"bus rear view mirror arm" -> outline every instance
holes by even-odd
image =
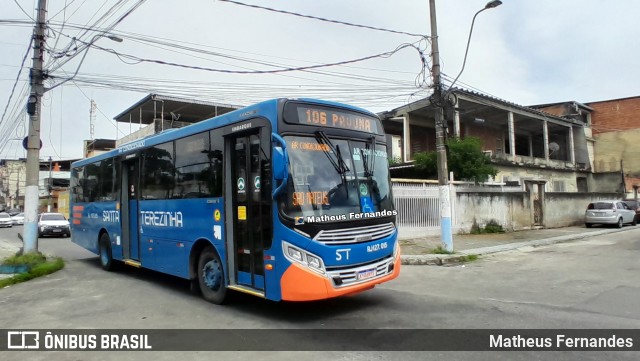
[[[272,161],[274,178],[276,181],[276,185],[279,180],[280,183],[273,191],[272,195],[275,200],[279,193],[283,190],[287,183],[288,179],[288,163],[289,163],[287,150],[286,148],[286,144],[283,138],[276,134],[272,132],[272,138],[274,145],[272,156]],[[276,145],[277,142],[280,145]]]

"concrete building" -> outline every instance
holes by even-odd
[[[557,116],[537,109],[523,106],[490,96],[457,88],[448,94],[446,110],[448,137],[478,137],[483,141],[484,151],[491,159],[498,170],[494,182],[526,186],[533,184],[540,185],[548,192],[586,192],[596,188],[592,174],[593,167],[591,133],[587,119]],[[414,153],[435,150],[434,108],[428,98],[380,114],[386,131],[392,144],[391,156],[405,163],[412,162]]]
[[[621,174],[623,178],[623,185],[627,197],[637,198],[640,185],[640,161],[638,144],[640,143],[640,96],[592,102],[582,104],[574,101],[540,105],[536,107],[547,112],[564,117],[581,117],[588,123],[592,133],[588,138],[589,145],[593,160],[592,167],[595,175],[606,174]]]
[[[75,160],[56,160],[58,161],[41,160],[40,164],[39,179],[39,211],[49,211],[56,212],[59,205],[59,194],[66,191],[69,187],[70,175],[70,165]],[[6,159],[0,161],[0,209],[24,210],[24,199],[26,184],[26,159]]]
[[[18,209],[22,210],[24,206],[25,185],[26,171],[26,159],[16,159],[14,160],[6,159],[4,160],[0,160],[0,209]]]

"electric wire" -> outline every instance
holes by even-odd
[[[68,0],[65,0],[65,4],[64,8],[60,11],[62,12],[64,11],[63,17],[63,21],[62,23],[60,32],[62,32],[64,29],[66,22],[67,18],[66,17],[66,10],[68,6],[67,1]],[[60,39],[60,37],[56,37],[56,40],[54,44],[53,49],[55,49]],[[58,15],[61,12],[58,12],[54,17]],[[72,0],[72,2],[70,3],[72,3],[76,0]]]
[[[239,70],[221,69],[199,66],[190,65],[156,59],[143,58],[133,55],[121,53],[114,50],[101,47],[94,44],[88,44],[88,45],[100,50],[114,54],[119,58],[125,58],[140,63],[152,63],[188,69],[230,74],[272,74],[317,69],[361,62],[377,58],[387,58],[395,54],[401,50],[410,47],[420,51],[414,44],[405,44],[398,46],[395,50],[358,58],[330,63],[312,65],[268,70],[251,70],[245,71]]]
[[[314,70],[307,70],[306,73],[338,77],[342,79],[352,79],[376,82],[392,82],[396,80],[390,79],[374,78],[370,76],[366,77],[360,76],[352,72],[348,73],[340,72],[327,73],[326,71]],[[215,52],[211,55],[233,59],[238,59],[246,62],[273,66],[286,67],[281,63],[276,63],[260,61],[257,61],[250,58],[239,58],[235,56]],[[153,45],[154,47],[162,49],[166,51],[170,51],[184,54],[183,53],[170,48],[173,44],[165,46]],[[201,56],[195,55],[183,54],[185,55],[201,59],[217,62],[217,63],[228,64],[223,62],[212,60]],[[289,75],[281,74],[281,76],[304,80],[311,80],[311,79],[295,75]],[[129,62],[121,58],[121,60],[128,64],[133,64],[139,62]],[[253,68],[245,67],[237,65],[237,67],[244,69],[255,69]],[[194,52],[201,53],[203,52],[198,49],[193,49]],[[61,34],[61,35],[65,36],[67,35]],[[205,53],[209,53],[206,50]]]
[[[17,0],[14,0],[14,2],[26,16],[30,19],[35,22],[35,19],[25,11],[23,7],[19,4]]]
[[[111,119],[104,114],[100,108],[96,105],[96,109],[115,127],[117,131],[119,131],[122,135],[126,135],[126,133],[125,133],[119,129],[112,119]],[[74,80],[71,81],[74,85],[88,101],[92,99],[78,86]]]
[[[20,78],[24,66],[27,58],[30,52],[31,48],[33,44],[33,37],[31,37],[27,50],[24,55],[19,69],[18,74],[14,83],[8,99],[7,103],[3,112],[2,117],[0,117],[0,124],[2,124],[5,120],[5,116],[10,104],[14,94],[15,90]]]
[[[94,35],[92,39],[88,42],[83,42],[82,46],[78,47],[77,51],[74,54],[70,55],[65,59],[49,67],[50,72],[57,70],[70,61],[77,55],[86,49],[90,46],[97,40],[99,35],[104,35],[112,30],[125,19],[134,11],[140,7],[146,0],[139,0],[130,8],[114,22],[110,25],[105,28],[104,32],[101,31],[99,34]],[[92,30],[99,25],[96,23],[103,20],[106,16],[102,16],[94,25],[88,28]],[[108,13],[117,6],[120,5],[122,6],[124,0],[121,0],[108,11]],[[87,34],[89,30],[87,30],[78,37]]]
[[[94,12],[85,25],[77,28],[79,31],[76,36],[72,37],[68,45],[61,51],[56,54],[51,49],[53,60],[46,66],[50,68],[54,66],[59,59],[65,56],[71,58],[79,52],[76,43],[76,39],[89,32],[93,30],[105,17],[107,17],[117,9],[118,5],[122,5],[122,0],[120,0],[114,5],[91,26],[87,24],[92,21],[95,16],[99,14],[103,7],[107,5],[106,1]],[[62,22],[60,34],[64,28],[66,21]],[[79,8],[70,16],[73,16],[77,12],[84,3],[84,1]]]
[[[335,20],[328,19],[315,16],[302,14],[289,11],[282,10],[256,5],[243,3],[238,1],[230,0],[218,0],[220,1],[242,6],[274,12],[284,14],[327,22],[349,26],[391,33],[413,36],[419,37],[423,37],[426,35],[393,30],[382,28],[365,25],[356,24],[352,23]]]
[[[111,33],[125,39],[140,43],[164,45],[191,51],[198,53],[217,55],[222,57],[235,59],[236,57],[222,53],[215,53],[205,49],[214,49],[244,54],[251,56],[267,57],[277,59],[300,62],[309,62],[308,60],[304,60],[265,54],[225,48],[208,46],[191,42],[184,40],[175,40],[166,38],[150,36],[131,32],[117,31]],[[344,66],[349,68],[401,74],[409,72],[399,70],[381,69],[369,68],[350,66]],[[70,24],[67,27],[74,28],[85,28],[82,26]],[[94,30],[102,33],[106,33],[106,29],[98,28]],[[425,37],[417,42],[428,41],[428,37]],[[251,58],[240,58],[243,59],[253,59]],[[64,36],[71,37],[63,34]]]
[[[65,4],[64,7],[55,14],[49,17],[48,20],[49,21],[50,21],[56,18],[60,13],[64,13],[63,18],[66,19],[66,12],[67,8],[73,4],[76,0],[72,0],[69,2],[66,1],[68,0],[65,0]],[[86,3],[87,0],[85,0]]]
[[[48,140],[51,147],[53,151],[60,160],[62,158],[61,157],[58,153],[55,146],[54,145],[52,140],[53,122],[53,96],[50,92],[51,95],[49,107],[49,127]],[[62,130],[62,127],[60,127],[60,130]]]

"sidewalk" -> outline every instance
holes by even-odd
[[[19,241],[16,236],[16,240],[14,242],[4,239],[0,239],[0,263],[7,258],[12,256],[16,254],[20,249],[17,245]],[[14,274],[6,273],[8,274],[0,273],[0,279],[14,276]]]
[[[443,265],[464,262],[471,255],[482,255],[513,250],[524,247],[536,247],[586,238],[600,235],[639,229],[631,226],[626,226],[621,229],[615,228],[598,228],[570,227],[547,229],[529,230],[496,234],[475,234],[453,235],[454,254],[433,254],[433,250],[440,245],[440,236],[430,236],[423,238],[400,241],[402,264],[407,265]]]

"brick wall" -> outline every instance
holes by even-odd
[[[480,138],[483,144],[483,150],[489,150],[495,153],[501,153],[505,153],[504,144],[504,137],[507,136],[505,131],[500,129],[485,127],[487,126],[478,126],[470,124],[463,124],[461,126],[461,137],[470,136]],[[498,152],[496,148],[500,148]]]
[[[627,198],[631,198],[632,199],[636,197],[636,193],[637,191],[637,196],[640,197],[640,177],[634,177],[626,175],[625,178],[625,189]]]
[[[591,117],[593,136],[595,140],[594,149],[594,171],[599,172],[614,171],[619,170],[622,162],[625,173],[634,177],[640,176],[640,159],[637,155],[637,148],[640,141],[640,96],[589,103],[587,105],[593,109]]]
[[[597,102],[586,104],[593,109],[592,118],[592,127],[594,135],[609,132],[622,131],[632,129],[640,129],[640,97],[628,98]]]

